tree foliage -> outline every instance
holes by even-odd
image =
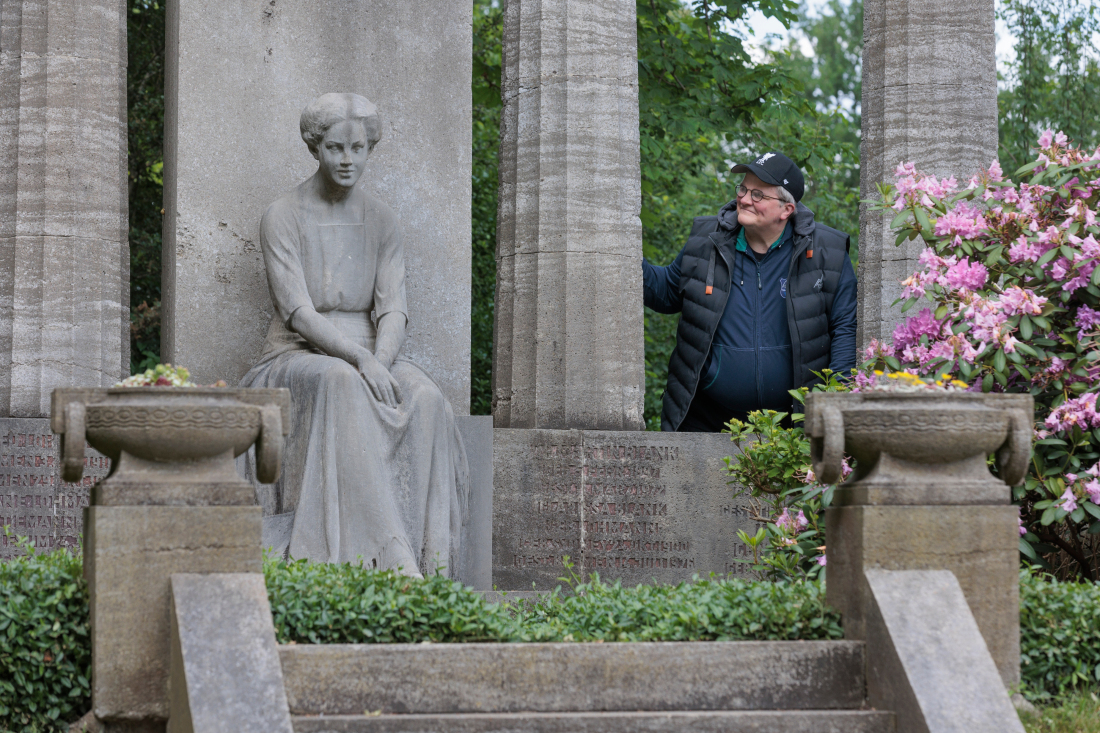
[[[165,9],[160,0],[128,0],[127,31],[128,57],[127,82],[128,106],[128,178],[131,330],[131,373],[140,371],[160,361],[161,234],[163,186],[162,180],[163,156]]]
[[[1002,86],[998,99],[1000,122],[1000,162],[1005,170],[1012,171],[1024,165],[1033,158],[1034,141],[1045,128],[1059,129],[1083,148],[1094,148],[1100,141],[1100,56],[1095,41],[1100,30],[1100,21],[1095,0],[998,0],[997,13],[1014,39],[1015,58],[1003,66],[999,75]]]

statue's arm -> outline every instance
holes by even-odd
[[[403,312],[392,311],[385,314],[379,319],[375,353],[375,358],[385,367],[389,370],[405,342],[406,332],[406,317]]]
[[[347,338],[323,316],[312,307],[302,306],[293,312],[288,325],[290,329],[300,335],[313,346],[328,355],[339,358],[358,368],[366,358],[374,358],[370,352]]]

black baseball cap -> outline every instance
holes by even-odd
[[[767,152],[750,164],[737,164],[730,169],[732,173],[752,173],[765,183],[783,188],[791,194],[796,202],[802,199],[805,187],[804,177],[798,166],[786,156],[777,152]]]

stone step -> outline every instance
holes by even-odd
[[[365,711],[398,714],[514,713],[541,712],[779,710],[833,710],[861,708],[865,694],[862,642],[713,642],[470,644],[287,645],[279,648],[290,712],[295,715],[362,715]]]
[[[674,731],[678,733],[894,733],[895,727],[894,714],[876,711],[721,711],[534,713],[424,715],[331,716],[293,717],[294,733],[661,733]]]

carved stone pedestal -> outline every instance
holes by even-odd
[[[61,435],[62,472],[66,480],[78,481],[82,472],[85,440],[111,460],[112,472],[92,489],[92,505],[85,510],[84,572],[89,586],[92,646],[92,694],[94,715],[105,731],[164,731],[169,711],[170,576],[177,573],[260,573],[262,517],[250,485],[237,477],[232,459],[257,442],[263,470],[278,472],[290,395],[284,390],[160,388],[58,389],[53,392],[52,428]]]
[[[1000,718],[1019,724],[1003,690],[1019,683],[1018,515],[1008,488],[1024,479],[1030,454],[1033,402],[1029,395],[992,395],[932,391],[917,393],[872,392],[860,394],[816,393],[807,397],[806,422],[816,473],[827,484],[839,479],[843,454],[855,457],[858,466],[850,481],[836,488],[834,505],[826,513],[828,602],[842,613],[846,638],[868,642],[868,701],[875,706],[898,711],[898,731],[940,730],[931,719],[954,707],[986,710],[981,726],[967,730],[1016,730]],[[913,640],[919,637],[949,650],[969,650],[969,656],[929,658]],[[995,681],[970,695],[943,691],[970,689],[978,678]],[[996,452],[999,477],[992,476],[986,465],[987,455]],[[962,638],[964,627],[980,631],[980,638]],[[914,616],[918,596],[923,610]],[[940,607],[928,599],[942,598]],[[928,605],[938,609],[929,617]]]

